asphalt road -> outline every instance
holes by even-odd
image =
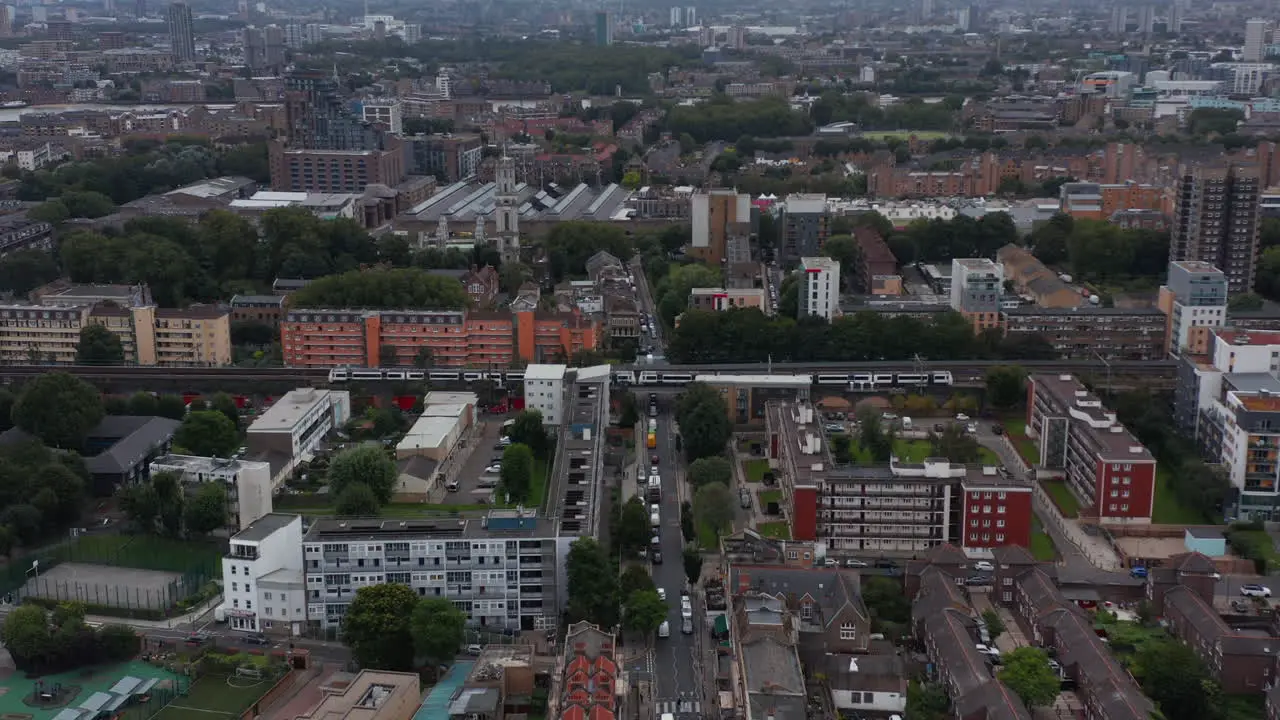
[[[652,364],[666,364],[666,340],[662,324],[658,317],[655,299],[638,255],[632,260],[631,269],[635,281],[636,293],[640,311],[655,319],[653,331],[653,335],[641,335],[642,340],[653,346],[652,355]],[[642,364],[645,360],[645,356],[641,355],[637,362]]]
[[[677,484],[684,480],[674,442],[672,404],[675,400],[671,396],[659,395],[660,411],[658,419],[657,448],[646,453],[658,455],[663,492],[660,533],[664,564],[651,566],[655,584],[666,591],[670,608],[668,617],[671,633],[669,638],[655,638],[654,661],[657,678],[655,700],[655,712],[660,718],[663,713],[674,713],[679,718],[701,715],[702,677],[701,668],[694,664],[701,656],[697,639],[706,635],[705,611],[695,606],[693,616],[693,634],[683,635],[680,594],[687,586],[682,560],[683,539],[680,528],[680,491]],[[648,411],[648,395],[642,393],[641,405]]]

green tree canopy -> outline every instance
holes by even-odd
[[[517,414],[507,434],[513,444],[524,444],[533,452],[535,458],[546,459],[550,444],[550,439],[544,426],[542,413],[535,409],[526,409]]]
[[[572,542],[566,561],[568,600],[567,615],[571,621],[588,620],[602,627],[611,627],[619,621],[618,602],[618,576],[606,554],[606,550],[593,538],[584,537]]]
[[[652,535],[652,531],[649,521],[649,512],[643,500],[637,496],[633,496],[622,506],[615,532],[615,540],[625,553],[634,553],[646,547]]]
[[[344,516],[376,516],[380,514],[381,506],[377,497],[367,484],[360,482],[354,482],[345,486],[336,499],[335,509],[338,514]]]
[[[416,268],[378,269],[355,270],[337,275],[326,276],[312,282],[292,296],[291,306],[301,308],[320,308],[335,307],[393,309],[464,309],[471,302],[462,285],[452,278],[438,275]]]
[[[533,452],[528,446],[521,443],[513,443],[504,450],[500,470],[501,488],[508,496],[511,501],[524,503],[529,500],[532,487],[534,464]]]
[[[698,488],[694,495],[693,508],[695,519],[701,524],[708,526],[719,536],[731,530],[734,517],[734,506],[732,494],[723,483],[712,483]]]
[[[228,523],[228,494],[224,485],[217,481],[209,481],[201,486],[185,509],[185,524],[188,532],[199,534],[207,534],[226,527]]]
[[[1003,656],[1003,666],[998,674],[998,679],[1022,699],[1028,707],[1046,707],[1051,705],[1061,691],[1059,678],[1049,666],[1047,653],[1042,649],[1025,645]]]
[[[212,410],[201,410],[188,413],[174,435],[174,444],[198,456],[229,458],[239,446],[240,438],[235,426],[223,413]]]
[[[405,672],[414,669],[415,646],[412,628],[415,610],[421,599],[408,584],[388,583],[359,588],[348,607],[342,623],[342,640],[351,651],[353,659],[363,668]]]
[[[725,458],[717,456],[699,458],[689,465],[686,476],[689,482],[697,488],[711,483],[718,483],[728,486],[732,484],[733,475],[731,464]]]
[[[655,590],[635,590],[628,596],[624,610],[623,624],[627,629],[645,634],[654,632],[666,618],[669,611],[667,603],[663,601]]]
[[[16,426],[54,447],[80,450],[89,431],[101,421],[104,413],[101,395],[92,385],[68,373],[52,372],[42,375],[24,385],[22,391],[13,407],[12,418]]]
[[[380,446],[373,444],[361,444],[338,453],[331,462],[327,475],[330,492],[338,498],[349,485],[360,483],[367,485],[381,504],[390,502],[397,482],[398,476],[394,462],[390,460]]]
[[[413,609],[410,624],[410,630],[416,657],[432,665],[448,664],[457,654],[465,638],[466,615],[448,599],[432,597],[419,600]]]
[[[1014,365],[1003,365],[989,368],[985,376],[988,403],[999,408],[1010,408],[1020,406],[1026,399],[1026,387],[1027,373],[1023,367]]]
[[[687,458],[691,461],[722,454],[732,434],[732,427],[724,399],[718,391],[703,383],[695,383],[688,386],[677,404],[676,414]]]

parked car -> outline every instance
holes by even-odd
[[[656,589],[661,600],[665,602],[667,598],[667,594],[665,588],[660,587]]]
[[[201,645],[212,640],[212,637],[205,633],[197,632],[189,634],[185,640],[186,645]]]
[[[991,430],[994,435],[999,436],[1004,434],[1004,427],[1000,424],[993,424]]]
[[[488,465],[484,470],[485,473],[491,473],[495,474],[500,473],[502,468],[500,464]]]
[[[840,563],[837,559],[833,558],[824,558],[823,565],[828,568],[839,567]]]
[[[264,646],[270,644],[270,641],[265,634],[256,632],[250,633],[244,638],[244,643],[255,645],[262,645]]]
[[[994,564],[988,561],[978,561],[973,564],[973,569],[980,572],[994,572],[995,568]]]
[[[693,634],[693,623],[691,618],[684,618],[682,624],[682,628],[681,630],[683,634],[689,635]]]
[[[1241,586],[1241,595],[1254,598],[1267,598],[1271,597],[1271,591],[1268,587],[1258,584],[1246,584]]]
[[[837,434],[842,433],[846,430],[843,425],[838,423],[829,423],[824,425],[824,430],[829,434]]]
[[[845,559],[844,566],[847,568],[865,568],[870,567],[868,563],[864,561],[853,558]]]
[[[466,654],[476,656],[482,654],[483,650],[482,646],[478,644],[469,644],[466,649]]]
[[[977,576],[972,576],[966,579],[965,583],[969,586],[975,586],[979,587],[993,584],[993,579],[989,576],[983,576],[979,575]]]
[[[1000,664],[1001,652],[995,647],[990,645],[979,644],[975,645],[979,653],[985,655],[995,664]]]
[[[681,604],[681,615],[685,618],[691,618],[693,614],[691,603],[687,596],[683,596]]]
[[[955,420],[959,422],[966,422],[970,420],[969,416],[963,413],[959,413],[955,415]]]
[[[670,626],[669,621],[665,620],[661,624],[658,629],[658,638],[670,638]]]
[[[661,565],[663,562],[663,556],[661,551],[655,550],[652,556],[652,564],[657,565]]]
[[[1148,578],[1148,568],[1141,566],[1136,566],[1131,568],[1130,569],[1130,576],[1134,578]]]

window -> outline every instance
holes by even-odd
[[[813,611],[812,605],[809,603],[805,603],[801,605],[800,611],[801,617],[807,620],[812,619]]]
[[[856,626],[852,623],[842,623],[840,630],[840,640],[851,641],[856,640]]]
[[[264,592],[264,599],[269,601],[272,600],[272,593],[268,591],[269,592]]]
[[[232,584],[232,591],[238,591],[238,583],[234,582]]]
[[[1006,506],[1002,505],[1001,505],[997,507],[997,513],[1000,514],[1004,514],[1006,511]]]
[[[1005,538],[1005,534],[996,534],[995,538],[997,542],[1004,542]]]

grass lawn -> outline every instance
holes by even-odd
[[[747,460],[741,462],[743,473],[747,482],[758,483],[763,482],[764,477],[770,468],[768,459],[753,459]]]
[[[919,463],[932,454],[932,444],[926,440],[907,440],[899,438],[895,440],[894,451],[901,461],[911,463]],[[998,456],[992,451],[984,447],[979,447],[979,462],[988,465],[1001,465]],[[859,446],[854,446],[852,450],[854,462],[860,464],[874,464],[867,450]]]
[[[1033,440],[1026,435],[1025,419],[1015,416],[1003,419],[1001,423],[1014,446],[1024,461],[1033,466],[1039,463],[1040,459],[1039,449]]]
[[[1195,525],[1214,521],[1208,517],[1198,508],[1183,506],[1171,489],[1167,467],[1163,465],[1158,465],[1155,492],[1152,515],[1152,522],[1158,524]]]
[[[756,529],[760,534],[766,537],[785,540],[789,540],[791,536],[788,525],[785,521],[777,521],[773,522],[760,523]]]
[[[1030,550],[1036,559],[1042,561],[1055,561],[1057,554],[1056,549],[1051,538],[1044,530],[1038,518],[1033,515],[1030,542]]]
[[[782,493],[778,490],[765,490],[757,493],[761,506],[763,507],[767,506],[770,502],[781,504],[782,500]]]
[[[1064,516],[1070,518],[1078,517],[1080,508],[1079,502],[1063,481],[1045,480],[1043,486]]]
[[[712,526],[705,523],[700,523],[697,527],[697,538],[699,546],[705,551],[716,551],[719,547],[718,538]]]
[[[547,481],[547,464],[544,462],[535,462],[530,483],[530,491],[528,500],[526,505],[530,507],[541,507],[545,498]]]

